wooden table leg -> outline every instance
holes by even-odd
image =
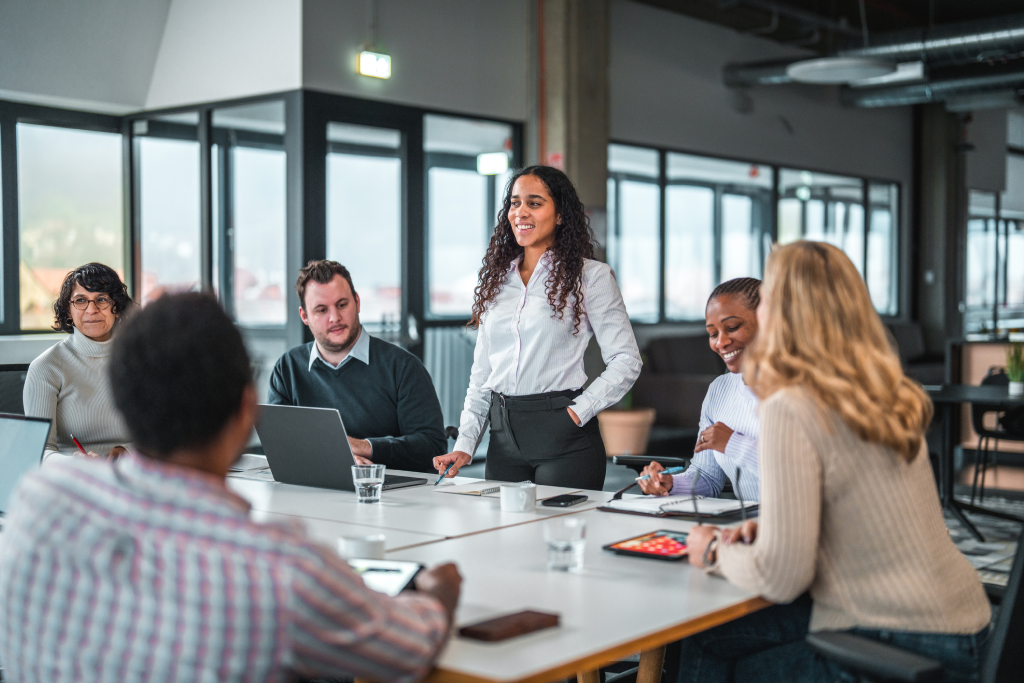
[[[637,683],[661,683],[665,654],[665,646],[650,650],[642,651],[640,659],[639,668],[637,676]]]
[[[601,683],[600,672],[599,670],[594,670],[592,671],[588,671],[578,672],[577,677],[577,683]]]

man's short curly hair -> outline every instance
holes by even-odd
[[[55,318],[53,329],[68,333],[73,331],[70,312],[72,294],[76,284],[80,284],[86,291],[105,293],[113,300],[112,311],[116,317],[131,309],[133,303],[126,286],[116,272],[108,266],[93,262],[77,267],[68,274],[63,281],[59,295],[53,305]]]

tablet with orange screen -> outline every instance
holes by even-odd
[[[607,545],[602,548],[619,554],[640,556],[664,560],[677,560],[687,556],[688,550],[686,543],[688,533],[668,530],[660,530]]]

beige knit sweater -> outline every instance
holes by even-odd
[[[954,545],[945,526],[926,447],[909,463],[889,448],[860,439],[829,409],[819,410],[810,395],[798,388],[787,388],[774,394],[760,404],[761,433],[760,438],[761,495],[758,533],[754,544],[719,545],[717,570],[733,583],[775,602],[789,602],[809,589],[814,601],[810,631],[861,627],[916,632],[974,634],[990,622],[990,607],[975,571]]]

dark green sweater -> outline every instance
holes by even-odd
[[[369,440],[373,449],[373,461],[394,469],[433,472],[432,457],[448,452],[441,409],[429,374],[421,362],[410,353],[390,343],[370,337],[369,365],[353,357],[336,370],[317,359],[309,369],[309,360],[313,342],[291,349],[278,360],[271,377],[268,402],[274,404],[335,408],[339,410],[349,437]]]

